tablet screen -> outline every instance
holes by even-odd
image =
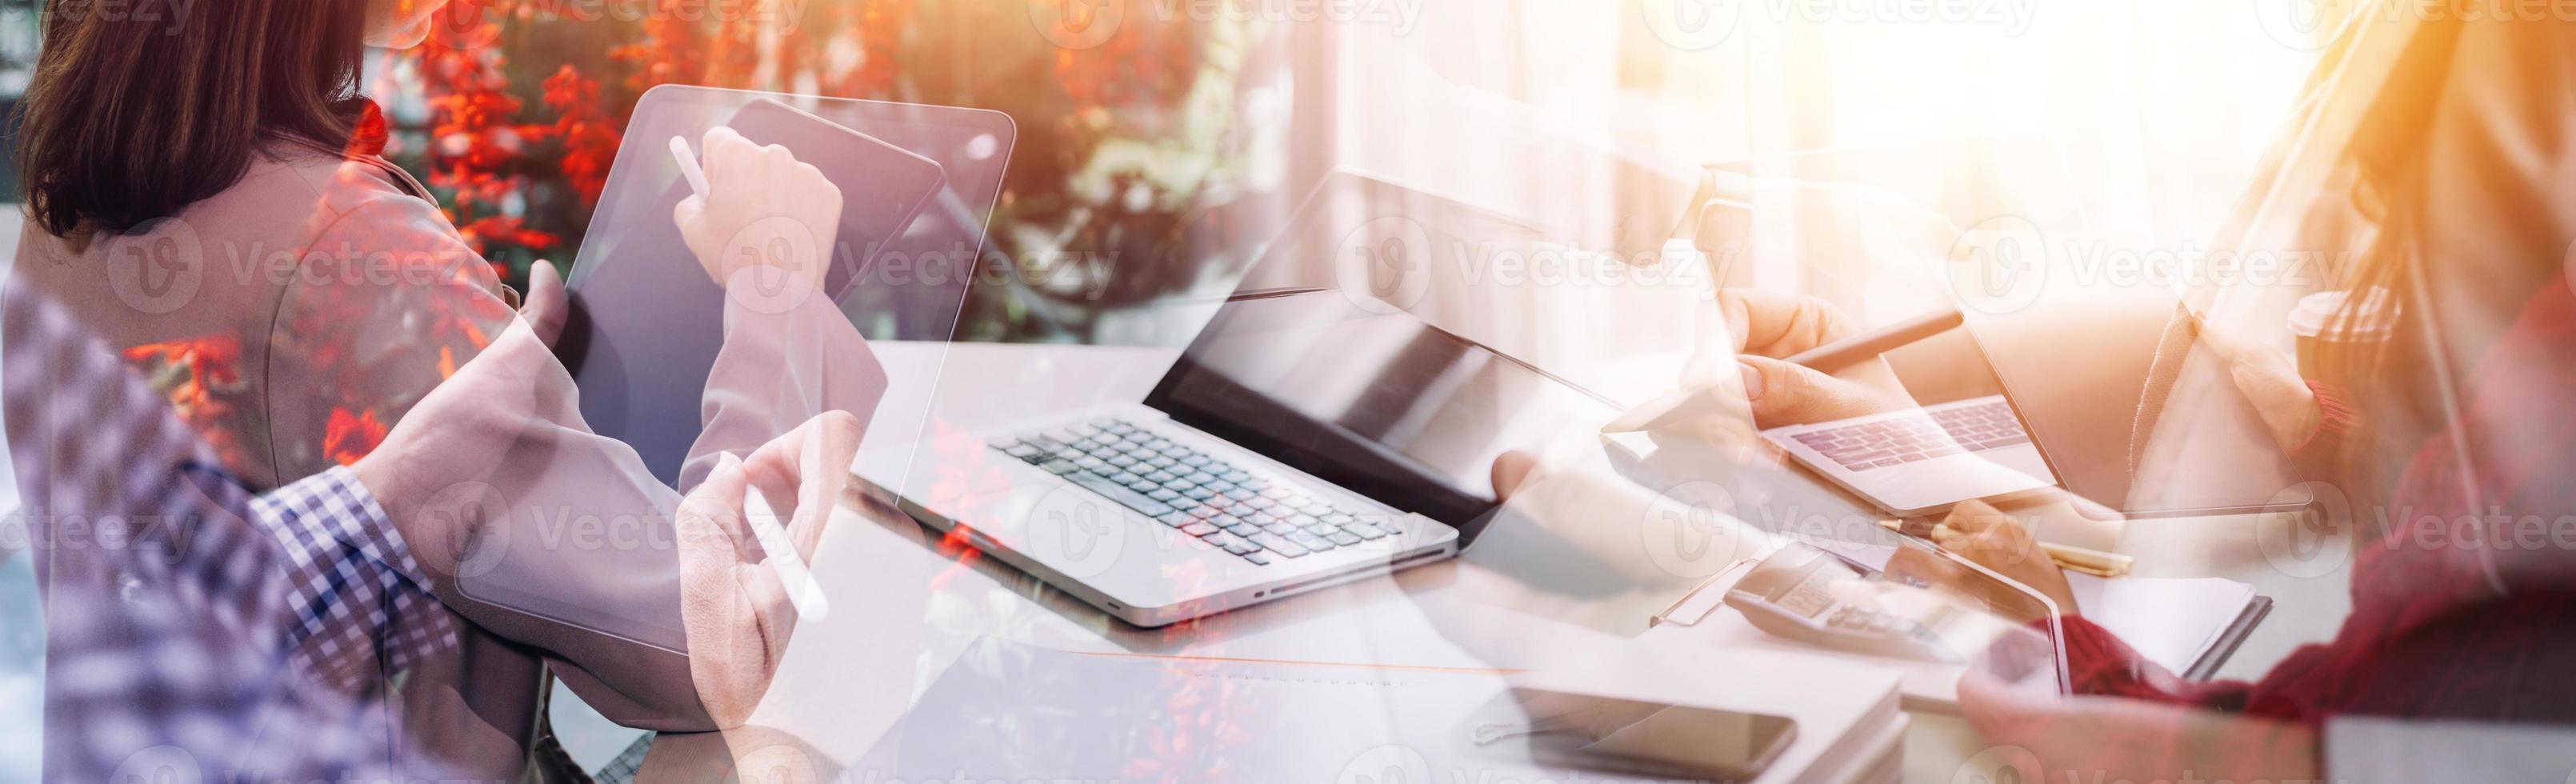
[[[1146,402],[1178,420],[1404,511],[1416,512],[1458,528],[1469,538],[1498,500],[1490,475],[1495,458],[1510,450],[1537,451],[1570,433],[1591,432],[1617,414],[1619,406],[1550,374],[1403,313],[1369,309],[1337,290],[1299,289],[1239,294],[1219,310]]]

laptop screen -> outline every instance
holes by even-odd
[[[1337,290],[1302,289],[1239,294],[1221,308],[1145,402],[1182,422],[1389,505],[1450,524],[1471,540],[1498,502],[1490,471],[1496,457],[1511,450],[1537,451],[1573,431],[1592,432],[1619,412],[1616,405],[1547,373],[1405,314],[1369,310]]]

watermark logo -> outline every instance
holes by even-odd
[[[0,23],[26,25],[26,29],[40,29],[40,25],[57,20],[66,22],[88,20],[149,25],[159,28],[162,34],[174,36],[184,30],[197,5],[196,0],[168,0],[156,3],[133,0],[118,2],[100,0],[83,3],[66,2],[32,3],[24,7],[14,4],[0,11]],[[24,18],[33,15],[35,19]]]
[[[1040,34],[1058,47],[1079,50],[1099,47],[1115,36],[1125,20],[1128,0],[1031,0],[1028,4],[1032,23]]]
[[[2256,544],[2268,564],[2277,571],[2292,578],[2309,579],[2327,576],[2340,570],[2353,554],[2345,529],[2357,521],[2351,502],[2341,489],[2326,482],[2310,481],[2277,492],[2270,500],[2270,505],[2282,506],[2310,500],[2303,508],[2261,515],[2256,526]]]
[[[143,313],[157,315],[171,313],[192,302],[201,289],[205,275],[204,247],[200,236],[188,222],[172,216],[140,224],[133,232],[112,237],[103,250],[111,289],[123,303]]]
[[[735,760],[735,779],[742,784],[823,784],[831,779],[808,750],[795,743],[782,742],[762,745]]]
[[[1366,222],[1343,235],[1332,257],[1336,285],[1356,304],[1371,312],[1390,314],[1408,311],[1428,293],[1435,248],[1428,231],[1419,223],[1401,216],[1383,216]]]
[[[2028,749],[2017,746],[2002,746],[1984,749],[1963,762],[1950,779],[1951,784],[2037,784],[2042,781],[2038,756]]]
[[[1334,784],[1433,784],[1435,780],[1429,761],[1421,752],[1409,746],[1394,744],[1388,744],[1365,750],[1345,764],[1333,780]]]
[[[2570,246],[2562,253],[2562,284],[2569,286],[2572,290],[2576,290],[2576,242],[2571,242]]]
[[[494,0],[453,0],[432,13],[429,43],[437,47],[464,52],[476,51],[497,44],[502,34],[502,25],[490,16],[488,9]]]
[[[1741,0],[1639,0],[1641,16],[1651,32],[1666,45],[1675,49],[1695,51],[1716,47],[1728,39],[1739,24],[1742,11]]]
[[[763,218],[747,224],[728,238],[721,251],[729,269],[727,295],[753,312],[773,315],[792,311],[820,292],[823,266],[828,263],[814,231],[802,221],[783,215]]]
[[[1708,480],[1679,483],[1652,499],[1643,511],[1638,530],[1641,544],[1651,562],[1668,574],[1686,578],[1702,578],[1715,575],[1750,553],[1742,552],[1747,538],[1737,535],[1741,525],[1735,516],[1736,498],[1726,487]]]
[[[157,745],[140,750],[126,757],[107,780],[114,782],[141,782],[149,784],[202,784],[208,781],[203,768],[196,757],[186,750],[171,745]]]
[[[2280,45],[2293,50],[2310,51],[2322,48],[2330,38],[2332,28],[2339,20],[2334,4],[2326,0],[2250,0],[2249,9],[2265,35]]]
[[[1963,232],[1948,251],[1945,272],[1954,300],[1987,314],[2016,313],[2036,302],[2047,282],[2047,237],[2035,223],[2021,216],[2005,215],[1984,219]]]
[[[447,486],[431,496],[420,506],[416,520],[440,532],[456,558],[456,578],[461,579],[478,578],[492,573],[506,559],[510,546],[507,527],[512,523],[505,500],[497,488],[483,482],[462,482]]]
[[[1085,489],[1065,483],[1041,497],[1027,518],[1027,540],[1030,553],[1046,561],[1071,578],[1086,578],[1103,574],[1120,559],[1129,528],[1124,509]]]

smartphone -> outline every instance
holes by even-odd
[[[755,144],[783,146],[801,161],[815,166],[842,191],[843,205],[838,237],[827,255],[829,264],[823,290],[836,301],[860,278],[879,251],[910,224],[923,206],[945,186],[945,170],[938,162],[769,97],[750,102],[725,124]]]
[[[1469,729],[1470,741],[1479,748],[1507,747],[1544,767],[1648,777],[1716,781],[1749,781],[1755,779],[1787,749],[1796,736],[1796,721],[1780,716],[1525,687],[1510,689],[1476,713]]]

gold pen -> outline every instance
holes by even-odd
[[[2078,547],[2042,542],[2040,547],[2064,570],[2106,578],[2115,578],[2129,574],[2136,561],[2130,556]],[[1882,520],[1880,524],[1890,531],[1928,541],[1928,537],[1909,532],[1901,520]]]

